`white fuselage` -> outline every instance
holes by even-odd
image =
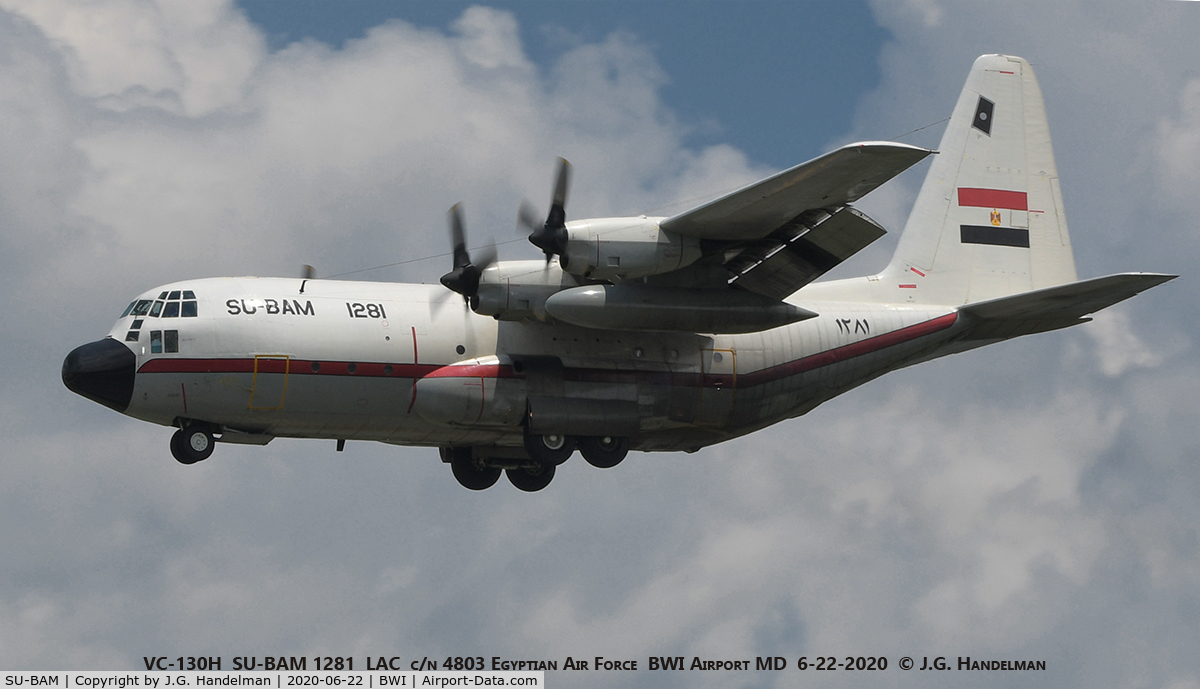
[[[523,425],[565,423],[557,432],[604,434],[610,421],[639,450],[694,450],[806,412],[823,401],[890,370],[931,357],[956,331],[957,314],[951,307],[839,302],[788,300],[820,317],[761,332],[734,335],[596,330],[534,321],[500,321],[470,312],[458,296],[431,285],[272,278],[217,278],[182,282],[153,289],[138,299],[156,300],[162,292],[191,291],[198,302],[195,317],[123,316],[109,334],[136,354],[136,379],[126,415],[167,426],[193,419],[224,428],[230,438],[306,437],[379,441],[404,445],[521,447]]]

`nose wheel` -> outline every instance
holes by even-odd
[[[213,452],[215,440],[210,430],[202,426],[194,425],[189,425],[175,432],[170,440],[170,447],[173,457],[182,464],[190,465],[207,459]]]

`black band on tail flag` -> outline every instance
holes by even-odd
[[[1026,248],[1030,247],[1028,230],[1024,229],[988,226],[966,225],[960,225],[960,241],[965,244],[979,244]]]

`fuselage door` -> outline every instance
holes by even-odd
[[[255,355],[254,373],[250,399],[248,409],[267,410],[281,409],[286,395],[287,381],[290,366],[290,357],[286,355]]]
[[[736,358],[734,349],[715,349],[705,348],[701,350],[702,377],[700,400],[696,420],[696,425],[725,426],[732,411],[736,388]]]

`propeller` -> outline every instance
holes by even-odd
[[[567,160],[560,158],[551,207],[545,222],[539,228],[536,213],[528,203],[523,200],[519,212],[519,223],[530,230],[529,241],[544,251],[547,265],[554,255],[561,255],[566,252],[568,235],[565,226],[565,205],[569,184],[571,165]]]
[[[460,204],[456,204],[448,212],[448,217],[453,248],[453,269],[440,278],[440,282],[449,289],[463,296],[466,303],[477,294],[481,275],[486,268],[496,261],[496,250],[494,245],[484,252],[478,264],[473,263],[466,247],[464,227]]]

